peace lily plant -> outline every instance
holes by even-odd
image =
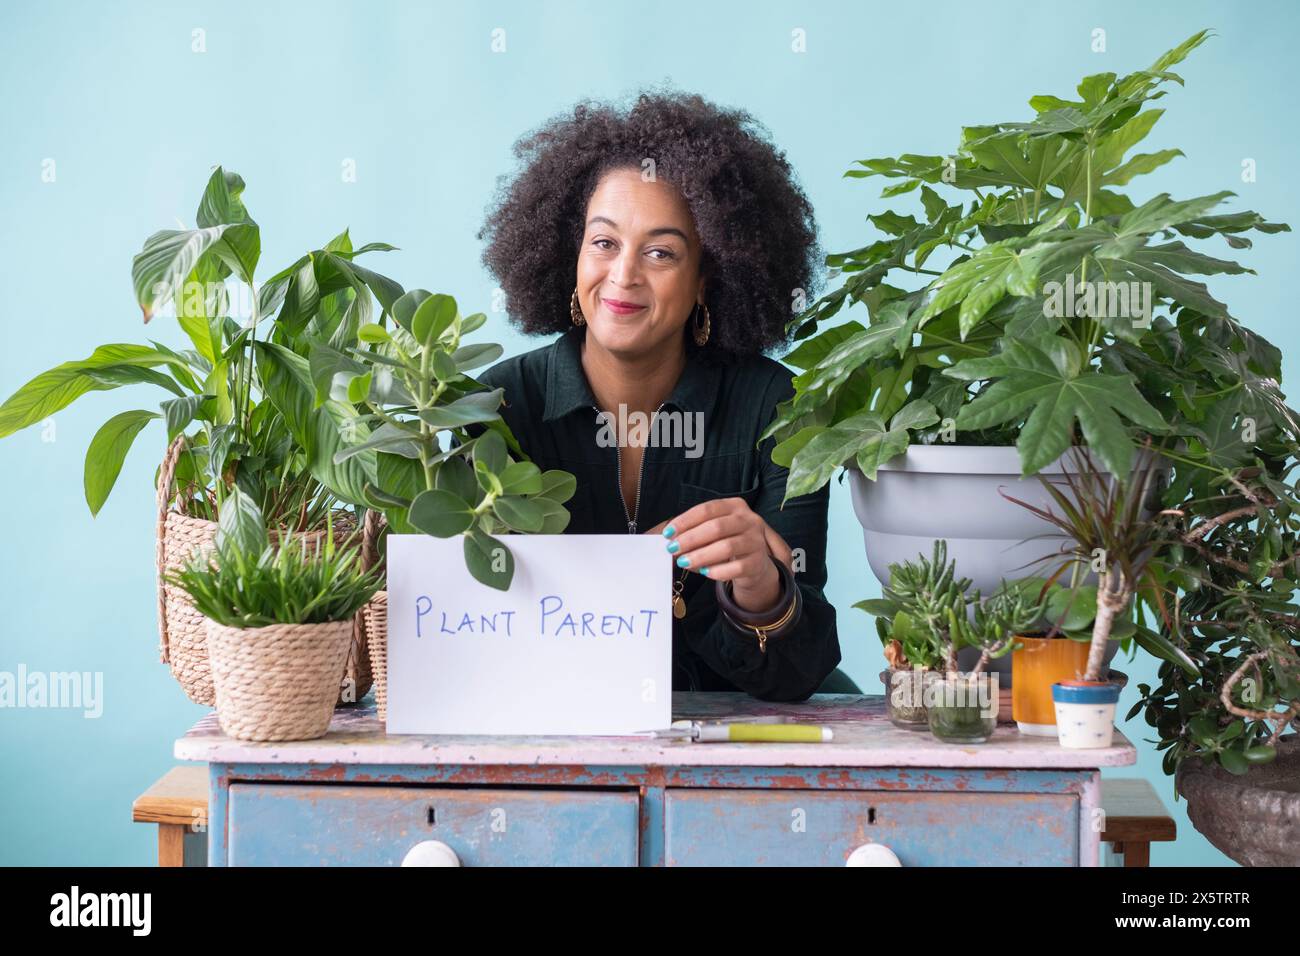
[[[0,438],[45,419],[87,393],[143,383],[162,390],[166,396],[155,409],[134,409],[111,417],[92,438],[85,460],[85,498],[93,515],[103,507],[137,434],[154,419],[165,423],[167,442],[188,431],[175,476],[184,513],[215,520],[220,500],[236,486],[249,495],[273,527],[301,530],[322,525],[328,508],[337,503],[360,505],[365,481],[374,479],[374,461],[362,459],[336,466],[332,454],[342,446],[339,425],[347,416],[337,404],[319,412],[281,400],[259,377],[252,357],[259,335],[289,352],[302,355],[318,339],[339,344],[355,341],[356,329],[372,316],[371,289],[383,303],[402,295],[400,285],[355,263],[361,254],[394,248],[379,242],[355,250],[346,231],[257,286],[254,275],[260,260],[260,229],[243,203],[243,178],[217,167],[209,180],[197,211],[195,229],[162,230],[150,236],[132,264],[133,287],[146,323],[170,308],[193,348],[175,350],[159,342],[102,345],[84,360],[66,362],[35,377],[0,406]]]

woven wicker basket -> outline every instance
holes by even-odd
[[[205,706],[215,706],[216,699],[208,658],[206,621],[193,606],[187,594],[165,581],[164,574],[178,570],[200,549],[210,549],[214,546],[218,526],[216,522],[183,514],[170,508],[175,469],[184,445],[184,435],[178,435],[169,446],[159,473],[156,560],[158,572],[158,609],[161,661],[169,664],[173,675],[191,700]],[[353,622],[353,640],[349,650],[346,673],[342,677],[337,697],[338,703],[351,703],[361,699],[371,687],[370,666],[360,611]],[[334,521],[335,540],[345,545],[354,541],[358,532],[351,514],[343,513]],[[322,539],[327,532],[320,529],[293,534],[310,542]],[[274,544],[279,536],[273,530],[269,537]]]
[[[349,620],[316,624],[278,624],[260,628],[240,629],[206,621],[208,652],[215,692],[218,722],[227,736],[250,741],[281,741],[313,739],[325,735],[331,722],[353,635],[355,621]]]
[[[378,717],[386,721],[387,707],[387,638],[388,620],[386,591],[378,591],[363,609],[370,663],[373,673],[375,695]]]

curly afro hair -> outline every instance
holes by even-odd
[[[512,181],[502,176],[479,237],[487,242],[482,261],[505,291],[512,320],[526,334],[560,333],[571,324],[570,301],[588,201],[605,171],[629,167],[640,170],[645,158],[654,159],[656,175],[679,189],[691,210],[703,252],[701,264],[712,331],[704,352],[715,358],[763,353],[790,340],[786,332],[797,289],[811,302],[821,259],[813,210],[782,153],[770,142],[766,130],[745,111],[719,107],[694,94],[642,91],[628,110],[585,100],[518,140],[513,150],[522,167]]]

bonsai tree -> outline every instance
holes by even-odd
[[[1134,153],[1164,113],[1152,104],[1182,80],[1172,69],[1208,38],[1203,30],[1157,58],[1150,68],[1122,76],[1105,72],[1083,78],[1073,98],[1034,95],[1028,119],[964,127],[950,155],[908,155],[859,161],[846,177],[893,179],[881,196],[919,199],[919,211],[883,210],[868,217],[878,233],[858,249],[826,257],[844,282],[796,316],[790,326],[802,342],[784,359],[798,369],[793,397],[780,406],[764,437],[777,436],[772,459],[790,468],[787,499],[822,487],[842,464],[858,468],[869,478],[913,443],[1016,444],[1024,476],[1032,475],[1082,441],[1107,472],[1126,476],[1139,444],[1151,437],[1162,450],[1193,444],[1201,434],[1224,434],[1240,416],[1290,431],[1297,425],[1279,389],[1281,357],[1277,348],[1242,325],[1198,278],[1253,270],[1187,243],[1218,238],[1234,251],[1250,248],[1249,232],[1276,233],[1290,228],[1249,211],[1221,211],[1230,191],[1177,200],[1163,192],[1138,205],[1122,188],[1184,154],[1176,148]],[[864,304],[867,318],[829,324],[845,306]]]

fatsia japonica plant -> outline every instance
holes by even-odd
[[[313,343],[354,344],[358,327],[371,320],[371,290],[381,302],[390,303],[403,293],[400,285],[355,263],[357,255],[395,248],[381,242],[354,249],[346,231],[259,285],[254,281],[261,250],[261,231],[243,203],[244,181],[236,173],[215,168],[197,209],[195,228],[165,229],[150,236],[132,263],[134,293],[146,324],[163,312],[171,313],[193,348],[176,350],[161,343],[101,345],[86,359],[64,363],[31,379],[0,407],[0,437],[48,418],[86,393],[142,383],[161,389],[165,396],[157,409],[135,409],[113,416],[93,436],[85,460],[85,499],[96,514],[109,496],[137,434],[154,419],[164,422],[167,442],[185,433],[185,449],[175,468],[181,508],[198,517],[216,518],[219,504],[234,486],[250,496],[271,526],[299,530],[321,525],[330,508],[341,502],[361,506],[364,484],[375,479],[373,458],[336,466],[333,455],[343,444],[337,424],[355,417],[352,409],[330,406],[319,414],[270,393],[252,358],[259,334],[292,355],[305,356]]]
[[[350,444],[335,453],[334,462],[341,467],[366,454],[375,460],[375,479],[365,484],[366,505],[383,510],[392,531],[446,537],[463,535],[465,564],[478,581],[501,590],[509,589],[515,566],[510,549],[496,535],[504,533],[561,533],[571,517],[563,505],[576,491],[575,476],[560,470],[542,471],[524,455],[499,413],[504,390],[487,388],[466,373],[497,359],[503,351],[496,343],[463,343],[463,339],[486,322],[484,313],[462,316],[453,297],[413,289],[396,300],[389,312],[394,324],[368,323],[359,328],[360,346],[342,347],[319,341],[296,373],[314,389],[311,401],[318,405],[332,401],[354,410],[353,426],[342,429]],[[260,346],[270,362],[285,362],[284,350],[272,343]]]
[[[1041,94],[1028,101],[1036,114],[1026,120],[964,127],[952,155],[916,155],[861,160],[845,176],[894,179],[881,196],[919,198],[920,215],[889,210],[867,216],[880,236],[855,250],[826,258],[845,280],[791,321],[800,344],[784,359],[798,369],[793,397],[781,405],[763,437],[776,436],[773,459],[790,468],[786,499],[821,488],[842,465],[859,469],[869,478],[913,443],[1016,444],[1024,476],[1035,474],[1075,445],[1083,443],[1110,474],[1128,475],[1137,445],[1152,438],[1160,450],[1176,448],[1197,466],[1213,461],[1220,443],[1248,418],[1264,431],[1297,429],[1280,389],[1281,357],[1277,348],[1242,325],[1197,277],[1253,272],[1183,241],[1217,239],[1236,251],[1251,247],[1246,233],[1290,230],[1251,211],[1221,211],[1230,191],[1181,200],[1162,192],[1138,204],[1120,188],[1184,155],[1176,148],[1134,153],[1165,112],[1151,105],[1182,79],[1170,70],[1208,37],[1204,30],[1159,57],[1150,68],[1124,76],[1104,72],[1083,78],[1073,99]],[[854,319],[826,327],[844,307],[858,302],[867,308],[866,324]]]

